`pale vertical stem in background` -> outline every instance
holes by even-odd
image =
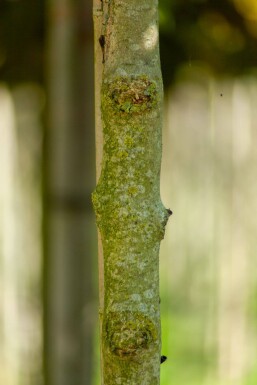
[[[0,91],[0,112],[1,116],[0,125],[0,141],[1,145],[0,158],[0,234],[1,238],[0,249],[0,272],[1,276],[0,283],[1,287],[0,294],[0,322],[1,327],[0,334],[0,355],[1,359],[0,364],[0,382],[7,385],[18,385],[20,364],[18,353],[19,346],[18,329],[19,329],[18,316],[17,279],[16,247],[17,239],[17,223],[15,220],[15,192],[14,188],[15,182],[15,163],[17,155],[17,139],[15,133],[15,115],[13,101],[10,93],[8,89],[1,86]]]
[[[233,299],[233,295],[231,291],[231,279],[234,272],[232,250],[232,235],[231,231],[232,221],[232,207],[231,203],[233,178],[232,159],[232,123],[231,119],[232,113],[231,103],[232,95],[231,84],[227,83],[225,88],[224,84],[222,90],[225,96],[216,101],[215,106],[215,125],[217,134],[216,149],[214,155],[222,160],[222,162],[216,162],[217,166],[217,175],[219,176],[216,187],[217,197],[217,208],[216,212],[217,228],[217,241],[216,246],[217,250],[216,254],[218,260],[217,279],[217,354],[218,378],[220,382],[224,381],[229,384],[233,384],[231,374],[231,368],[233,371],[233,364],[231,361],[231,339],[233,331],[233,323],[236,322],[231,311],[231,302]]]
[[[228,126],[220,107],[216,112],[217,116],[223,116],[223,125],[219,123],[220,137],[223,141],[223,149],[221,144],[221,149],[226,155],[227,168],[223,176],[220,170],[222,177],[220,185],[223,189],[219,188],[220,198],[223,202],[223,211],[219,210],[219,273],[218,288],[219,292],[218,327],[219,338],[218,345],[218,366],[220,380],[233,385],[242,384],[249,369],[251,340],[249,330],[249,318],[247,312],[249,293],[250,272],[247,242],[248,238],[247,229],[249,217],[246,221],[242,207],[244,203],[247,193],[244,189],[246,179],[251,171],[251,166],[248,161],[251,140],[250,135],[251,122],[250,117],[250,107],[248,93],[244,88],[243,81],[230,83],[226,95],[227,102],[224,100],[222,104],[226,103],[226,115],[231,122]]]
[[[232,329],[233,335],[231,339],[231,361],[233,365],[232,377],[241,383],[247,374],[250,367],[250,351],[251,345],[250,328],[248,312],[248,300],[250,296],[251,269],[250,264],[248,241],[247,221],[242,216],[241,210],[238,210],[245,198],[248,188],[246,183],[242,183],[242,178],[246,177],[250,174],[243,169],[248,161],[251,147],[251,115],[249,89],[243,82],[235,81],[232,91],[232,120],[233,124],[232,137],[232,162],[234,170],[234,177],[232,189],[232,225],[231,229],[232,235],[232,240],[233,272],[231,275],[231,290],[234,296],[236,292],[237,303],[233,313],[233,325]]]
[[[44,104],[44,95],[41,88],[37,84],[29,83],[17,85],[13,91],[18,147],[16,163],[16,180],[18,193],[16,194],[17,206],[15,214],[18,227],[16,250],[17,254],[16,262],[18,270],[17,277],[17,296],[19,305],[18,309],[20,373],[19,383],[41,383],[42,379],[42,315],[41,292],[41,270],[42,254],[41,223],[42,206],[41,197],[41,178],[42,128],[41,115]]]
[[[32,84],[24,84],[14,88],[12,93],[5,87],[0,87],[0,113],[1,117],[0,128],[0,228],[0,270],[1,274],[0,303],[0,384],[13,385],[23,383],[41,383],[41,350],[42,346],[40,288],[41,244],[41,221],[40,179],[41,137],[40,113],[42,106],[42,94],[40,88]]]
[[[206,150],[206,156],[208,160],[209,175],[208,192],[209,201],[208,205],[209,227],[209,241],[210,245],[208,255],[209,260],[208,267],[209,279],[211,286],[206,306],[207,312],[207,318],[206,327],[204,331],[204,346],[206,357],[210,354],[212,354],[213,347],[216,343],[216,336],[215,332],[216,328],[216,319],[215,315],[216,305],[216,297],[217,273],[216,249],[217,233],[217,226],[215,213],[216,211],[216,181],[217,175],[215,159],[216,139],[215,114],[214,115],[216,94],[217,92],[215,79],[211,76],[208,80],[208,146]],[[210,366],[207,372],[205,382],[206,380],[207,385],[213,376],[213,368]]]

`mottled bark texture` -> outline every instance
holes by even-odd
[[[103,385],[155,385],[159,384],[161,345],[159,297],[159,248],[169,214],[161,202],[159,189],[160,181],[162,113],[163,95],[158,43],[158,0],[111,0],[103,2],[103,28],[100,39],[103,52],[103,73],[101,95],[101,104],[104,139],[102,170],[93,198],[94,207],[102,239],[104,254],[104,302],[102,327]]]

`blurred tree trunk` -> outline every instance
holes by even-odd
[[[41,170],[41,132],[42,93],[40,87],[34,83],[23,83],[10,88],[3,84],[0,84],[0,196],[0,338],[0,384],[11,385],[27,384],[31,383],[40,384],[42,375],[41,370],[42,366],[41,357],[42,350],[40,284],[41,251],[42,247],[40,222],[41,216],[41,198],[40,194]]]
[[[94,324],[92,304],[92,270],[94,235],[94,221],[91,209],[90,194],[93,188],[95,179],[93,163],[94,151],[93,124],[93,49],[90,1],[48,0],[48,45],[47,56],[48,111],[46,139],[45,168],[45,274],[44,278],[45,312],[45,373],[47,385],[90,385],[92,375],[92,343]]]
[[[251,364],[252,335],[248,309],[249,304],[251,281],[251,264],[249,256],[249,220],[245,221],[244,210],[238,210],[244,200],[250,203],[250,199],[246,199],[251,183],[243,183],[250,173],[251,167],[247,152],[250,148],[249,143],[249,134],[253,125],[250,104],[250,88],[242,81],[234,81],[226,91],[226,105],[222,107],[226,113],[217,111],[216,116],[222,116],[223,127],[220,121],[216,124],[219,129],[218,135],[222,137],[222,143],[226,150],[222,168],[217,172],[219,181],[216,185],[217,194],[219,194],[219,201],[224,203],[224,207],[218,207],[217,213],[219,234],[218,255],[218,326],[218,371],[220,383],[239,384],[243,382],[250,370]],[[220,149],[219,142],[215,148]],[[227,169],[223,168],[225,163]]]
[[[130,0],[124,1],[114,0],[109,2],[96,1],[94,10],[96,30],[102,51],[103,74],[101,92],[101,106],[104,140],[102,170],[93,198],[94,206],[103,244],[104,258],[104,292],[102,315],[102,378],[105,385],[125,384],[134,385],[150,384],[155,385],[159,383],[161,344],[159,298],[159,247],[170,211],[164,208],[160,199],[160,180],[162,113],[163,95],[158,43],[158,2],[154,0]],[[100,32],[98,28],[101,22],[103,26]],[[100,116],[97,104],[96,115]],[[99,62],[98,47],[96,61]]]

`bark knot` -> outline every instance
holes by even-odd
[[[110,351],[117,356],[124,359],[129,359],[137,357],[148,352],[152,344],[157,340],[157,333],[156,328],[152,321],[143,314],[135,312],[124,311],[122,312],[111,312],[107,314],[106,331],[106,340],[109,346]]]
[[[122,76],[114,79],[109,83],[108,92],[108,98],[110,103],[114,106],[116,110],[128,114],[139,114],[148,110],[150,110],[156,105],[157,101],[157,84],[146,76],[142,75],[135,77],[128,77]]]

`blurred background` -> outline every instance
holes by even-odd
[[[99,385],[99,373],[97,260],[96,231],[90,195],[95,185],[95,177],[92,2],[83,0],[0,0],[0,385]],[[255,385],[257,381],[257,249],[256,245],[257,225],[257,86],[257,0],[160,0],[160,49],[165,92],[165,113],[163,137],[163,157],[161,187],[163,201],[174,213],[168,224],[160,255],[162,331],[162,352],[169,358],[161,367],[161,385]]]

